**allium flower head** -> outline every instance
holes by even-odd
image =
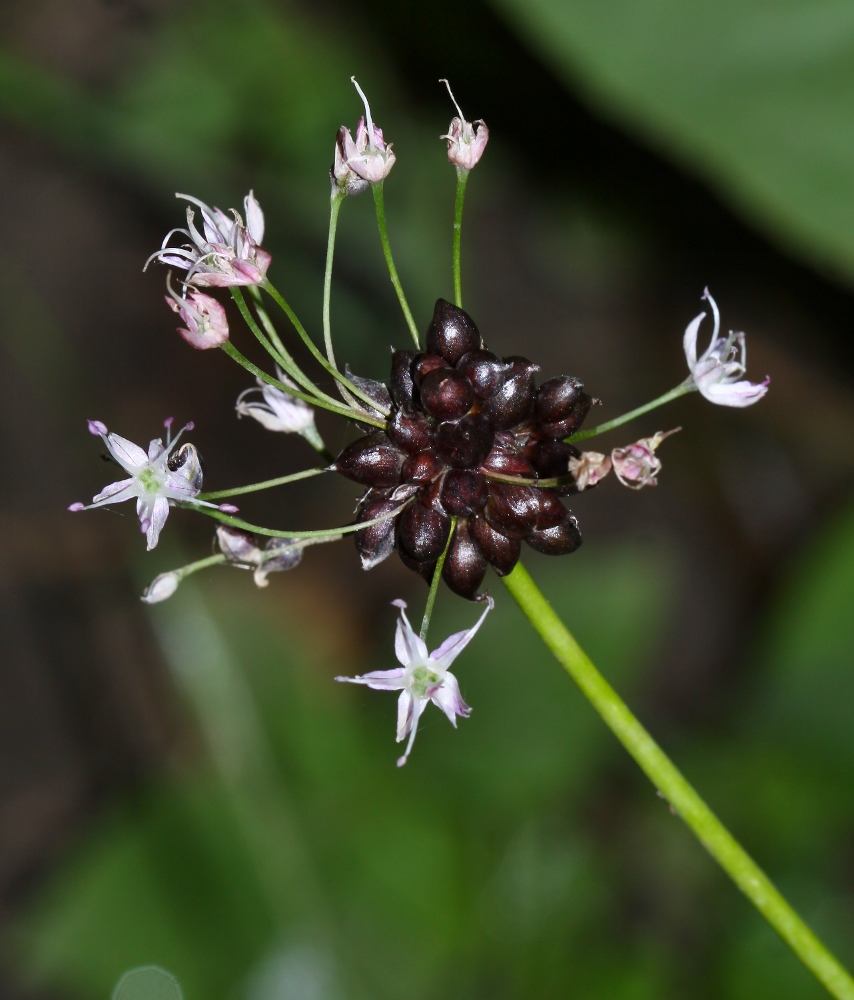
[[[677,432],[681,428],[676,428],[667,432],[657,432],[650,438],[642,439],[623,448],[612,449],[611,458],[614,472],[620,482],[625,486],[634,489],[657,485],[657,475],[661,472],[662,464],[655,452],[664,439]]]
[[[331,175],[337,186],[348,194],[357,194],[366,189],[368,183],[378,183],[388,176],[396,160],[390,143],[386,144],[381,128],[373,123],[368,100],[353,76],[352,81],[364,103],[366,115],[359,120],[355,141],[347,127],[342,127],[339,131],[336,143],[335,159]]]
[[[255,387],[245,390],[238,396],[236,407],[238,417],[251,416],[269,430],[278,432],[307,434],[314,431],[315,421],[313,408],[303,400],[265,382],[259,378]],[[280,382],[296,389],[296,384],[283,372],[277,366],[277,376]],[[261,399],[251,399],[252,395],[260,392]]]
[[[166,302],[173,311],[178,314],[187,327],[178,329],[179,334],[196,349],[203,350],[219,347],[229,339],[229,329],[225,309],[215,298],[191,289],[185,297],[178,296],[171,287],[171,282],[167,277],[167,291]]]
[[[451,90],[448,80],[444,79],[439,83],[445,83],[452,101],[458,112],[458,117],[452,118],[448,134],[439,137],[448,141],[448,160],[460,170],[470,171],[481,159],[489,138],[489,131],[485,123],[481,120],[471,123],[466,120]]]
[[[171,504],[192,501],[200,491],[202,483],[202,471],[197,451],[191,443],[174,450],[184,430],[192,430],[194,424],[188,423],[171,439],[171,419],[166,422],[167,442],[165,446],[160,438],[151,441],[147,451],[125,438],[109,432],[101,421],[89,421],[90,434],[101,437],[112,458],[128,473],[130,477],[110,484],[94,497],[91,505],[73,504],[68,509],[75,511],[136,499],[140,528],[146,536],[148,551],[156,546]],[[217,506],[203,501],[196,501],[207,506]]]
[[[399,600],[392,602],[400,610],[395,639],[395,653],[402,666],[388,671],[373,671],[357,677],[336,677],[337,681],[362,684],[376,690],[396,690],[401,692],[398,702],[397,743],[409,737],[405,753],[396,761],[399,767],[405,764],[412,749],[420,717],[427,703],[431,701],[444,712],[451,723],[456,727],[456,716],[467,718],[472,711],[461,696],[457,679],[448,669],[453,662],[475,635],[494,604],[492,598],[487,598],[486,607],[480,618],[472,628],[451,635],[435,650],[428,655],[426,644],[413,629],[405,612],[406,602]]]
[[[195,214],[192,208],[187,207],[187,228],[175,228],[165,237],[161,249],[150,256],[145,267],[153,260],[187,271],[186,283],[202,287],[223,287],[262,284],[271,261],[271,255],[260,246],[264,233],[264,215],[251,190],[243,202],[247,223],[234,208],[229,216],[217,208],[212,208],[194,197],[180,193],[175,195],[199,207],[202,216],[203,232],[199,231],[194,222]],[[175,233],[181,233],[193,241],[180,247],[168,247],[169,238]]]
[[[718,308],[709,291],[705,289],[702,298],[708,301],[713,312],[714,326],[710,345],[698,359],[697,352],[697,341],[699,328],[707,313],[702,312],[690,322],[684,334],[683,345],[690,372],[690,379],[705,398],[715,404],[736,407],[746,407],[756,402],[766,394],[770,379],[766,377],[763,383],[755,384],[739,378],[746,373],[746,354],[745,335],[741,332],[732,332],[725,338],[720,336],[720,316]]]

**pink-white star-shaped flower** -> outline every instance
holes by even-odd
[[[251,191],[244,201],[246,224],[235,208],[228,215],[218,208],[213,208],[192,196],[180,193],[175,195],[197,206],[201,211],[203,233],[194,224],[195,212],[187,207],[187,228],[177,228],[170,231],[165,238],[161,248],[149,257],[144,268],[153,260],[187,271],[185,283],[201,287],[222,287],[259,285],[264,282],[271,260],[270,254],[261,247],[265,227],[263,211]],[[168,247],[168,242],[173,233],[180,233],[188,237],[192,242],[179,247]]]
[[[409,737],[405,753],[396,761],[399,767],[405,764],[412,749],[420,717],[428,702],[432,702],[443,711],[455,728],[457,715],[466,719],[472,711],[462,698],[456,677],[450,672],[449,667],[475,635],[495,603],[491,598],[487,598],[487,607],[473,628],[450,635],[436,650],[428,654],[426,644],[413,629],[405,612],[406,602],[398,600],[391,602],[400,609],[395,638],[395,653],[402,666],[391,670],[370,672],[356,677],[336,677],[337,681],[362,684],[376,690],[401,691],[398,703],[397,743]]]
[[[732,332],[725,338],[720,336],[720,317],[718,306],[706,288],[702,297],[710,303],[714,319],[714,328],[709,346],[701,356],[697,357],[697,341],[699,328],[707,313],[703,312],[693,319],[686,329],[683,340],[684,350],[690,371],[689,382],[693,382],[702,395],[712,403],[733,407],[746,407],[756,402],[766,394],[770,380],[767,376],[761,384],[754,384],[741,378],[746,372],[746,352],[745,335],[741,332]]]

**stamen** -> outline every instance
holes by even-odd
[[[85,509],[85,504],[81,502],[77,502],[70,504],[66,509],[71,512],[76,512],[81,511]]]
[[[219,505],[217,509],[224,513],[229,514],[234,514],[239,512],[239,508],[235,505],[227,503]]]
[[[368,100],[366,96],[356,80],[355,76],[351,76],[351,81],[362,99],[365,108],[368,130],[368,149],[373,153],[376,148],[374,145],[374,128]]]
[[[458,103],[455,98],[452,91],[448,80],[443,78],[437,81],[446,85],[449,95],[457,111],[461,121],[465,123],[465,118]]]
[[[714,344],[718,337],[720,328],[720,315],[719,310],[715,301],[706,287],[701,298],[709,302],[713,313],[714,321],[714,328],[712,336],[712,344]]]
[[[147,534],[148,531],[151,525],[151,520],[148,518],[144,518],[140,523],[140,530],[142,534]]]
[[[88,431],[94,436],[103,436],[108,433],[108,429],[104,423],[98,420],[87,420]]]

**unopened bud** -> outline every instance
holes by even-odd
[[[477,165],[483,154],[489,138],[489,131],[482,119],[472,123],[466,120],[451,90],[448,80],[444,79],[439,83],[445,83],[452,101],[458,112],[458,116],[453,119],[450,125],[448,134],[439,137],[448,141],[448,159],[458,170],[468,171]]]
[[[180,582],[180,576],[175,572],[171,571],[158,575],[146,589],[141,598],[142,601],[149,604],[158,603],[167,599],[175,593]]]
[[[642,439],[623,448],[613,448],[611,455],[614,471],[621,484],[635,490],[645,487],[657,485],[657,477],[662,467],[661,460],[656,456],[655,451],[665,438],[677,432],[681,427],[665,432],[658,432],[650,438]]]
[[[595,485],[611,471],[612,461],[608,456],[600,453],[590,451],[583,452],[579,458],[571,457],[568,463],[569,472],[575,480],[580,492]]]
[[[221,524],[216,528],[216,537],[218,546],[228,561],[253,566],[260,559],[261,551],[257,545],[254,536],[246,532]]]

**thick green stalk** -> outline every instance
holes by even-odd
[[[596,427],[576,433],[564,440],[573,443],[602,434],[626,423],[687,393],[696,390],[696,385],[689,380],[646,404]]]
[[[466,186],[470,170],[457,168],[457,180],[453,237],[453,272],[455,303],[457,307],[462,308],[461,274],[461,238],[462,218]]]
[[[741,847],[657,744],[579,646],[523,566],[519,565],[502,581],[539,635],[605,722],[663,796],[691,829],[712,856],[819,981],[839,1000],[854,1000],[854,980],[801,919],[764,873]]]
[[[416,347],[420,349],[420,340],[417,328],[402,287],[394,262],[388,236],[384,202],[383,181],[371,184],[375,204],[377,221],[382,248],[392,284],[396,293],[407,324]]]

